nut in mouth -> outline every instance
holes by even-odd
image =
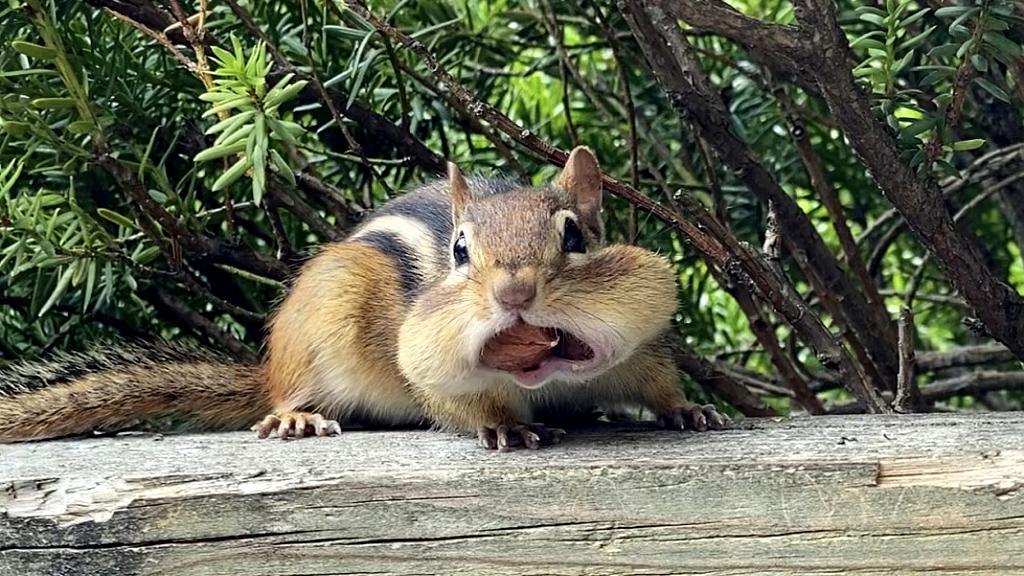
[[[586,368],[596,357],[594,349],[580,338],[565,329],[530,325],[521,320],[490,338],[485,344],[481,352],[480,360],[485,367],[514,374],[519,384],[529,388],[541,386],[548,375],[560,370],[575,372]]]

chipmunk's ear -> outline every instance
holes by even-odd
[[[600,221],[600,213],[602,205],[602,176],[597,160],[589,148],[582,146],[578,146],[571,151],[564,168],[557,180],[556,185],[568,191],[575,197],[580,216],[592,223]]]
[[[467,204],[470,200],[471,194],[468,184],[457,165],[448,161],[448,177],[453,217],[456,222],[460,220]]]

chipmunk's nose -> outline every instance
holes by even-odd
[[[494,299],[501,307],[509,311],[522,310],[528,308],[536,298],[537,292],[536,281],[533,274],[519,272],[511,274],[497,283],[494,289]]]

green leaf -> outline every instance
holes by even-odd
[[[40,308],[37,316],[42,317],[52,308],[63,295],[69,285],[74,273],[74,266],[67,266],[60,275],[56,286],[50,296]]]
[[[64,196],[60,194],[48,193],[38,195],[37,199],[40,207],[45,208],[52,208],[52,207],[64,205],[66,201]]]
[[[143,265],[147,265],[156,259],[160,253],[160,248],[157,246],[150,246],[141,250],[137,250],[131,257],[136,264]]]
[[[960,47],[957,51],[956,56],[959,59],[961,59],[975,46],[975,41],[973,37],[966,40]]]
[[[261,40],[252,51],[245,67],[245,75],[251,78],[258,77],[259,68],[258,67],[261,59],[264,58],[264,44]]]
[[[222,91],[210,91],[202,94],[198,97],[201,101],[213,103],[220,102],[238,97],[238,94],[232,92]]]
[[[217,139],[214,145],[220,147],[225,146],[231,146],[247,137],[253,131],[253,124],[249,123],[242,126],[228,133],[227,132]]]
[[[923,149],[916,152],[910,161],[910,166],[915,167],[921,164],[925,158],[925,154]]]
[[[96,276],[98,266],[96,261],[92,259],[87,259],[85,265],[87,269],[83,306],[83,312],[87,311],[94,292]]]
[[[983,34],[983,38],[984,42],[992,46],[1000,52],[1011,57],[1016,57],[1022,55],[1022,50],[1021,45],[1012,41],[1000,32],[990,31]]]
[[[97,208],[97,214],[101,217],[113,223],[128,229],[134,230],[137,227],[133,221],[122,215],[106,208]]]
[[[30,103],[33,108],[40,109],[61,109],[74,108],[76,105],[76,100],[73,98],[36,98]]]
[[[947,161],[941,158],[935,160],[935,164],[940,170],[942,174],[960,179],[964,178],[958,169]]]
[[[52,48],[25,41],[18,40],[11,42],[11,46],[15,51],[30,57],[43,60],[54,60],[57,56],[57,52]]]
[[[254,203],[260,204],[266,184],[266,173],[268,142],[264,117],[262,114],[256,115],[255,126],[253,133],[252,174]]]
[[[878,74],[882,74],[882,70],[872,67],[865,67],[854,70],[853,75],[858,78],[869,76],[872,76]]]
[[[24,69],[5,71],[0,71],[0,78],[11,78],[23,76],[31,76],[35,77],[44,76],[59,76],[60,74],[56,70],[36,68]]]
[[[949,26],[949,30],[950,34],[954,34],[954,29],[961,27],[963,27],[964,22],[969,18],[979,13],[981,8],[975,7],[970,7],[962,13],[957,16]]]
[[[952,76],[952,72],[944,70],[936,70],[926,75],[921,81],[922,84],[926,86],[930,86],[944,79]]]
[[[351,68],[349,68],[344,70],[338,74],[330,78],[323,84],[325,88],[330,88],[346,80],[355,71]]]
[[[462,18],[459,16],[442,22],[421,28],[410,34],[410,37],[418,39],[423,36],[428,35],[448,27],[454,24],[462,22]]]
[[[364,81],[366,73],[373,65],[380,51],[375,49],[369,51],[364,59],[360,63],[359,69],[352,85],[350,88],[350,92],[346,107],[351,107],[355,101]]]
[[[858,48],[862,48],[868,50],[876,50],[885,53],[885,44],[877,40],[869,38],[864,38],[851,44],[851,47]]]
[[[859,15],[868,14],[872,14],[882,18],[886,17],[887,13],[881,9],[871,6],[866,5],[862,5],[855,8],[854,12]]]
[[[936,10],[934,15],[940,18],[944,18],[960,16],[973,8],[966,6],[952,6],[950,7],[943,7]]]
[[[1001,31],[1005,31],[1010,29],[1010,24],[1003,20],[993,17],[990,13],[990,17],[985,20],[984,25],[985,30]]]
[[[243,141],[238,141],[230,144],[218,145],[205,150],[197,154],[194,159],[194,162],[198,163],[220,158],[239,153],[246,149],[246,143]]]
[[[296,144],[296,139],[292,133],[283,122],[271,117],[267,117],[267,122],[270,127],[272,136],[279,140],[283,141],[290,145]]]
[[[255,115],[255,111],[245,111],[218,122],[204,132],[208,135],[223,131],[225,134],[229,134],[232,130],[237,128],[249,120]]]
[[[236,65],[240,65],[244,60],[244,50],[242,45],[239,39],[232,33],[230,36],[230,40],[234,51],[234,56]]]
[[[0,121],[0,130],[16,138],[22,138],[28,134],[32,126],[24,122],[6,120],[4,121]]]
[[[971,139],[967,140],[963,140],[953,143],[953,150],[958,151],[964,151],[973,150],[982,147],[986,141],[985,139]]]
[[[280,174],[290,185],[295,186],[296,184],[296,179],[293,171],[287,163],[276,150],[271,149],[270,154],[272,162],[278,174]]]
[[[900,28],[906,29],[921,19],[930,12],[931,8],[923,8],[910,16],[902,20],[900,24]]]
[[[224,49],[214,45],[211,48],[215,58],[222,67],[229,68],[235,66],[235,57],[232,53],[225,50]]]
[[[92,122],[84,120],[80,120],[68,124],[67,129],[74,134],[82,135],[91,133],[94,128],[94,126]]]
[[[985,78],[979,77],[973,80],[982,88],[993,96],[1005,102],[1009,103],[1011,99],[1009,95],[1001,88]]]
[[[884,17],[878,14],[869,12],[860,13],[859,17],[861,20],[881,26],[885,25],[885,21]]]
[[[264,104],[268,107],[274,107],[279,105],[292,99],[307,85],[307,81],[303,80],[279,90],[277,94],[274,94],[273,91],[269,94]]]
[[[972,64],[977,71],[982,73],[987,72],[988,68],[988,62],[984,55],[980,54],[973,54],[971,57]]]
[[[283,89],[294,78],[295,74],[290,72],[289,72],[278,81],[271,89],[268,93],[268,98],[277,90]]]
[[[77,260],[71,264],[74,269],[71,282],[71,286],[74,287],[80,286],[87,272],[86,260]]]
[[[902,43],[898,48],[898,52],[902,52],[917,47],[935,30],[936,26],[929,26],[927,29]]]
[[[916,54],[916,50],[912,50],[903,56],[904,57],[899,60],[893,65],[892,69],[892,73],[895,74],[897,73],[907,66]]]
[[[929,51],[928,54],[929,58],[944,59],[950,58],[955,55],[960,46],[960,43],[948,43],[937,46]]]
[[[344,38],[359,40],[363,39],[370,32],[366,30],[361,30],[339,25],[326,25],[322,27],[323,30],[337,35]]]
[[[936,125],[937,121],[933,116],[915,121],[901,129],[901,134],[904,135],[914,137],[930,129]]]
[[[241,95],[224,101],[203,113],[203,118],[218,114],[221,112],[247,105],[252,105],[252,100],[250,96],[246,95]]]
[[[229,186],[239,179],[252,164],[248,156],[243,156],[237,161],[216,180],[211,191],[219,191]]]

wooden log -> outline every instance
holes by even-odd
[[[536,452],[493,453],[479,448],[473,440],[436,432],[347,432],[337,438],[257,441],[251,434],[113,437],[0,446],[0,575],[100,575],[237,576],[359,574],[585,575],[664,574],[762,575],[1023,574],[1024,566],[1024,414],[858,416],[746,421],[727,431],[698,434],[630,429],[573,431],[562,445]]]

